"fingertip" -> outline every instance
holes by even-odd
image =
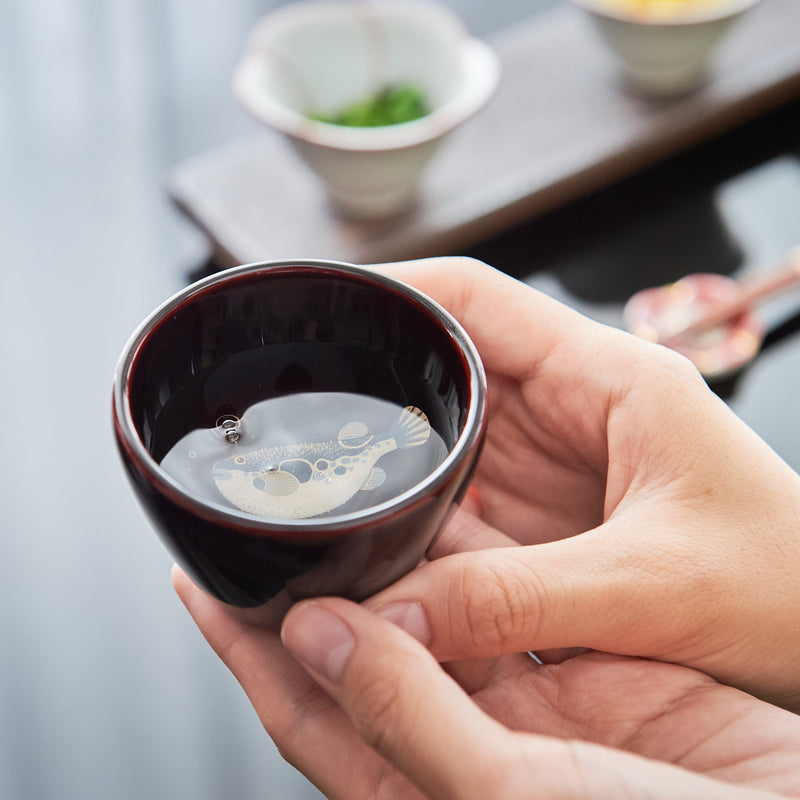
[[[403,630],[422,644],[427,647],[431,639],[431,633],[425,610],[420,602],[400,602],[374,609],[377,615],[391,622],[397,627]]]
[[[355,647],[356,639],[353,631],[346,621],[323,602],[307,601],[296,605],[287,612],[281,627],[281,640],[288,651],[302,664],[314,674],[332,683],[338,682]]]
[[[177,563],[173,563],[170,573],[171,582],[174,590],[184,605],[188,605],[193,590],[199,590],[184,571]]]
[[[483,518],[484,512],[484,506],[481,494],[478,488],[474,485],[470,485],[467,489],[463,500],[461,504],[461,509],[481,519]]]

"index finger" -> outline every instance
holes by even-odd
[[[579,355],[586,364],[607,349],[610,339],[618,346],[636,347],[636,340],[625,333],[603,326],[533,288],[475,259],[463,257],[441,257],[422,260],[374,265],[377,269],[412,285],[432,298],[459,320],[475,343],[488,369],[518,379],[523,379],[534,374],[539,363],[556,350],[572,350],[575,343],[580,343]]]

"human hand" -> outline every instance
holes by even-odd
[[[688,665],[790,708],[800,709],[800,580],[800,478],[708,390],[695,368],[682,356],[593,322],[480,263],[459,259],[436,259],[382,267],[430,295],[461,321],[482,355],[488,376],[489,434],[474,482],[483,501],[483,521],[462,514],[429,553],[434,559],[367,603],[372,609],[398,605],[395,616],[416,603],[426,615],[431,652],[441,661],[565,647],[585,647],[608,652],[649,657]]]
[[[248,616],[204,594],[176,567],[173,579],[178,593],[210,643],[239,680],[281,753],[333,800],[448,800],[538,798],[545,800],[605,800],[610,797],[668,798],[701,796],[705,800],[750,800],[800,796],[800,719],[687,668],[656,662],[594,653],[540,667],[525,655],[516,654],[483,662],[453,663],[448,676],[421,644],[390,623],[355,604],[334,597],[302,602],[290,610],[283,624],[283,644],[275,632],[243,620]]]

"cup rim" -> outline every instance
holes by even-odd
[[[763,0],[729,0],[704,10],[687,10],[667,19],[651,19],[640,17],[608,5],[601,0],[568,0],[574,5],[598,17],[611,19],[624,23],[650,28],[678,28],[689,27],[696,24],[721,21],[740,15]]]
[[[332,150],[375,152],[408,148],[439,138],[478,112],[494,94],[500,80],[500,64],[498,56],[488,44],[470,34],[460,17],[450,8],[432,0],[383,0],[377,3],[362,3],[355,0],[299,0],[292,5],[279,7],[262,18],[253,31],[232,76],[232,91],[241,106],[257,121],[292,138]],[[312,14],[322,7],[329,13],[338,9],[380,8],[381,6],[419,14],[425,16],[434,13],[462,32],[457,54],[464,75],[463,86],[446,102],[423,117],[408,122],[370,128],[341,126],[312,119],[273,99],[258,88],[258,75],[262,68],[264,32],[272,25],[282,26],[290,19]]]
[[[486,427],[486,375],[476,347],[459,322],[438,303],[411,285],[368,267],[325,259],[281,259],[246,264],[224,270],[194,283],[175,293],[146,317],[128,339],[118,359],[113,378],[113,423],[118,443],[151,485],[178,505],[207,521],[221,522],[243,532],[273,537],[301,536],[308,539],[340,535],[344,527],[351,529],[366,527],[401,510],[412,506],[447,482],[463,461],[481,442]],[[182,304],[195,299],[230,281],[262,273],[285,273],[294,267],[318,268],[371,281],[392,290],[435,317],[460,353],[468,373],[470,400],[463,429],[442,463],[428,475],[405,492],[379,504],[354,512],[319,518],[290,520],[262,517],[200,498],[163,470],[147,450],[134,424],[129,394],[131,377],[139,354],[153,331]]]

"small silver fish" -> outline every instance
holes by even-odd
[[[266,448],[236,454],[214,464],[212,474],[218,489],[228,502],[245,512],[260,516],[278,519],[303,519],[320,515],[337,508],[347,502],[359,491],[375,490],[387,480],[385,472],[374,465],[382,456],[397,449],[423,445],[430,437],[430,424],[426,415],[418,408],[410,406],[404,409],[388,432],[373,436],[362,422],[349,422],[339,431],[337,439]]]

